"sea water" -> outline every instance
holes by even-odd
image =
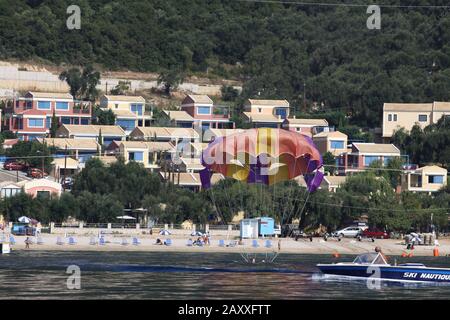
[[[263,254],[255,255],[248,264],[239,253],[118,252],[17,251],[7,255],[0,255],[0,299],[250,299],[389,299],[393,298],[426,299],[450,298],[450,286],[420,285],[407,285],[388,283],[382,285],[377,289],[371,289],[364,280],[358,281],[342,279],[330,279],[321,275],[315,265],[319,263],[326,263],[352,260],[353,256],[346,256],[336,259],[329,255],[279,254],[273,263],[266,263],[267,257]],[[446,257],[418,257],[402,260],[398,258],[398,262],[421,262],[430,266],[450,267],[450,259]],[[79,287],[69,285],[74,276],[78,277]],[[79,274],[74,274],[70,270],[79,270]]]

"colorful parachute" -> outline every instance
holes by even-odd
[[[323,178],[323,174],[320,170],[323,163],[319,152],[310,138],[299,133],[282,129],[258,128],[217,138],[202,152],[202,163],[205,168],[200,173],[203,188],[211,187],[210,178],[213,171],[240,181],[245,181],[249,183],[260,183],[271,185],[281,181],[293,179],[298,176],[303,175],[310,193],[317,189]]]

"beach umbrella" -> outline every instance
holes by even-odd
[[[193,231],[191,234],[191,236],[202,236],[203,235],[202,232],[198,231]]]
[[[30,223],[31,220],[29,220],[31,219],[25,216],[22,216],[18,218],[18,222],[25,223]]]
[[[170,235],[171,234],[169,230],[164,229],[160,231],[159,234],[160,235]]]

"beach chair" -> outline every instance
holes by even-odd
[[[136,237],[133,237],[132,242],[133,245],[137,246],[141,244],[140,240]]]
[[[271,248],[272,246],[272,242],[270,240],[266,240],[265,243],[264,247],[265,246],[267,248]]]
[[[187,244],[187,246],[191,247],[192,245],[193,247],[193,243],[192,239],[188,239]]]
[[[235,247],[236,245],[236,241],[232,240],[234,241],[230,241],[228,246],[231,247]]]
[[[77,242],[75,238],[73,237],[69,237],[68,242],[69,245],[73,245],[77,244]]]
[[[122,238],[121,245],[125,245],[124,246],[128,245],[128,242],[126,238]]]
[[[96,245],[97,244],[96,237],[91,237],[90,240],[89,244],[92,245]]]
[[[38,245],[43,245],[44,243],[44,242],[41,236],[38,236],[36,242]]]
[[[222,238],[222,240],[219,240],[219,247],[225,247],[225,242]]]
[[[57,237],[57,239],[56,244],[59,245],[64,245],[64,242],[61,237]]]
[[[106,242],[104,237],[102,235],[99,240],[99,245],[106,245]]]
[[[170,239],[168,239],[163,243],[167,246],[171,246],[172,244],[172,240]]]
[[[259,247],[258,241],[254,239],[253,241],[252,239],[252,247],[255,248]]]
[[[9,240],[9,241],[11,245],[15,245],[16,243],[15,239],[11,234]]]

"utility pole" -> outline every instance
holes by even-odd
[[[64,164],[63,178],[62,180],[63,192],[65,192],[65,182],[66,174],[67,158],[67,145],[65,145],[65,149]]]
[[[303,108],[305,112],[306,110],[306,83],[304,80],[303,87],[304,88],[303,95]]]

